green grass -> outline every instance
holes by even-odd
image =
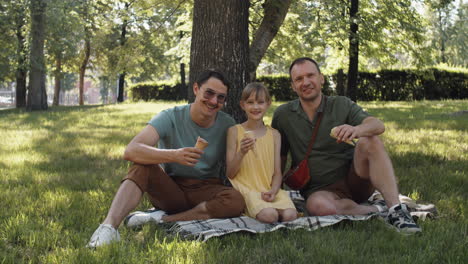
[[[302,230],[284,230],[258,235],[238,233],[212,239],[206,242],[191,241],[168,235],[160,226],[148,225],[139,231],[120,228],[122,242],[95,251],[84,248],[93,231],[104,218],[121,179],[126,173],[129,163],[120,159],[126,145],[155,113],[182,102],[123,104],[119,105],[72,107],[53,107],[49,111],[30,113],[14,109],[0,111],[0,263],[256,263],[468,263],[467,251],[468,245],[468,177],[468,115],[453,116],[449,113],[468,109],[468,101],[379,102],[361,103],[367,110],[385,122],[386,130],[383,139],[394,163],[400,186],[400,192],[420,201],[434,203],[440,212],[439,219],[422,222],[423,234],[419,236],[403,236],[391,230],[378,219],[363,222],[345,223],[311,232]],[[281,103],[274,103],[265,121],[270,124],[272,111]],[[145,199],[138,209],[145,209],[151,206]]]

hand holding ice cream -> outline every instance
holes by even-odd
[[[208,146],[208,141],[207,141],[199,136],[197,139],[197,141],[194,147],[198,149],[203,150]]]
[[[244,138],[247,138],[255,140],[255,135],[253,131],[245,131],[244,134]],[[255,145],[253,145],[252,148],[252,150],[255,155],[257,154],[256,152]],[[255,143],[256,142],[252,143],[255,144]]]

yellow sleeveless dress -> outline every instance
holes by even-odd
[[[274,171],[274,142],[273,129],[267,125],[267,131],[265,135],[257,139],[254,147],[255,151],[250,150],[244,157],[240,165],[240,168],[235,178],[230,180],[234,188],[242,194],[246,203],[246,214],[254,219],[260,211],[265,208],[287,209],[295,207],[287,192],[281,189],[278,192],[273,202],[266,202],[261,197],[261,193],[270,190]],[[237,147],[236,151],[239,151],[240,145],[240,141],[244,136],[245,129],[239,123],[237,126]]]

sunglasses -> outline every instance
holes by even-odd
[[[204,91],[203,95],[204,99],[210,100],[215,96],[216,96],[217,102],[218,104],[222,104],[226,101],[227,97],[226,94],[218,93],[217,93],[210,89],[208,89]]]

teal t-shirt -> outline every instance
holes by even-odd
[[[204,153],[199,161],[194,167],[186,166],[176,163],[170,163],[162,164],[167,174],[171,176],[203,179],[220,177],[222,164],[225,157],[226,147],[227,129],[235,124],[234,119],[224,112],[218,112],[214,124],[208,128],[201,127],[192,121],[190,114],[190,109],[191,105],[177,106],[173,108],[165,110],[154,116],[148,123],[156,129],[160,137],[158,147],[162,149],[175,149],[194,146],[199,136],[203,138],[209,142],[208,146],[204,149]]]

